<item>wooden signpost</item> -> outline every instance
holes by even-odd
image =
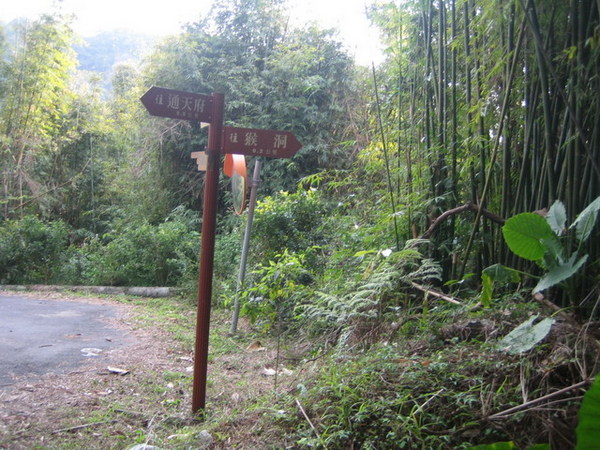
[[[228,153],[279,158],[291,158],[302,146],[291,132],[229,127],[223,127],[224,94],[214,93],[210,96],[156,87],[151,87],[140,99],[150,114],[156,116],[209,123],[203,213],[200,264],[194,366],[192,413],[205,409],[210,319],[214,258],[220,155]]]

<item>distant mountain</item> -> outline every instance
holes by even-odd
[[[97,72],[104,75],[110,74],[114,65],[118,63],[127,62],[137,63],[146,55],[151,51],[153,45],[156,41],[155,37],[133,33],[125,30],[115,30],[103,32],[91,37],[85,38],[83,43],[73,47],[78,56],[80,70],[91,71]]]

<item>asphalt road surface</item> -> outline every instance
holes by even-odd
[[[0,295],[0,389],[26,379],[48,373],[67,373],[85,363],[86,359],[102,357],[107,351],[123,344],[126,338],[124,332],[110,326],[107,320],[118,316],[117,308],[113,306],[74,301],[48,300],[10,295]]]

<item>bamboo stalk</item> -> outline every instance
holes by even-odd
[[[400,250],[400,241],[396,213],[396,206],[393,186],[391,176],[390,161],[387,148],[385,132],[384,131],[378,87],[374,62],[372,65],[372,73],[374,89],[376,100],[378,124],[380,129],[386,168],[386,174],[388,185],[388,190],[390,198],[394,228],[396,248]]]
[[[462,267],[460,273],[460,278],[464,275],[466,266],[476,231],[476,227],[481,217],[488,193],[493,169],[497,156],[501,137],[503,132],[508,104],[515,76],[516,63],[521,46],[523,33],[520,33],[513,56],[509,77],[507,81],[507,85],[504,92],[504,97],[502,105],[498,127],[495,137],[494,145],[491,156],[488,170],[486,175],[484,187],[480,199],[478,211],[464,255]]]

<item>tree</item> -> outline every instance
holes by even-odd
[[[350,156],[335,143],[345,140],[346,116],[345,100],[353,95],[348,93],[353,77],[352,61],[343,51],[331,32],[312,28],[288,31],[282,2],[274,0],[237,0],[216,6],[205,19],[187,27],[185,33],[162,44],[157,52],[151,56],[144,77],[146,86],[159,85],[180,90],[202,93],[219,92],[224,94],[226,106],[225,119],[229,124],[246,127],[289,130],[293,132],[303,144],[303,149],[291,161],[268,160],[263,167],[264,180],[263,189],[267,192],[295,189],[298,179],[326,167],[348,162]],[[193,148],[205,144],[204,134],[190,125],[174,125],[167,121],[162,121],[163,153],[170,156],[172,174],[179,181],[178,190],[187,193],[192,192],[199,197],[201,192],[194,166],[187,154],[181,157],[181,147]],[[182,143],[181,138],[189,140],[187,145]],[[184,172],[190,174],[181,182]]]
[[[4,218],[23,214],[26,207],[34,205],[42,211],[47,211],[48,205],[45,197],[44,172],[53,170],[52,155],[56,152],[61,136],[65,139],[63,118],[72,96],[68,86],[69,72],[74,66],[74,57],[70,49],[72,34],[67,21],[59,16],[43,16],[35,22],[22,21],[18,23],[8,58],[2,69],[3,90],[0,100],[0,168],[2,180],[2,214]]]

